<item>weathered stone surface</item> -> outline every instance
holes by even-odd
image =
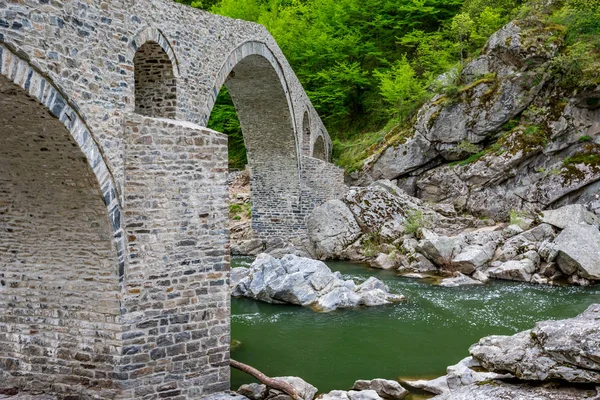
[[[448,392],[450,390],[445,376],[444,376],[431,380],[400,380],[401,385],[410,389],[414,389],[421,390],[431,393],[436,394],[440,394]]]
[[[453,391],[458,389],[464,386],[468,386],[491,380],[511,378],[513,375],[505,374],[500,374],[492,372],[475,371],[474,368],[479,368],[480,364],[471,357],[467,357],[455,365],[447,367],[446,381],[450,390]]]
[[[476,280],[469,277],[459,272],[457,272],[455,276],[450,278],[446,278],[441,281],[439,285],[445,287],[456,287],[468,285],[478,285],[482,284],[482,281]]]
[[[356,391],[352,390],[348,391],[336,390],[331,391],[331,392],[324,394],[319,397],[322,400],[383,400],[374,390],[366,390]]]
[[[236,392],[243,396],[244,396],[252,400],[263,400],[267,395],[268,391],[266,385],[262,384],[254,383],[249,383],[251,384],[246,384],[239,387]]]
[[[423,232],[424,239],[420,241],[417,247],[417,250],[428,258],[434,263],[439,266],[450,266],[454,257],[459,254],[461,248],[464,244],[463,238],[459,237],[451,237],[441,236],[429,231],[425,230]]]
[[[586,209],[583,205],[577,204],[562,206],[561,208],[553,210],[546,210],[542,212],[541,221],[554,226],[558,228],[563,229],[570,225],[577,225],[582,223],[599,226],[600,224],[600,218]]]
[[[577,274],[587,279],[600,280],[600,233],[598,226],[583,223],[575,225],[568,225],[556,238],[554,242],[554,248],[557,252],[556,261],[562,272],[568,275]]]
[[[486,272],[488,276],[498,279],[521,281],[529,282],[540,264],[540,258],[534,250],[526,253],[518,260],[509,260],[496,267],[489,268]]]
[[[321,206],[316,208],[310,215],[307,220],[307,226],[309,238],[315,247],[317,257],[322,258],[330,258],[339,257],[344,249],[353,242],[357,240],[362,233],[361,229],[352,213],[345,203],[340,200],[330,200]]]
[[[494,259],[503,262],[516,259],[520,255],[529,251],[537,251],[543,247],[549,241],[555,239],[556,233],[550,224],[541,224],[533,228],[517,235],[507,240],[497,251]]]
[[[381,398],[375,390],[365,390],[357,391],[351,390],[349,391],[348,392],[348,396],[350,400],[381,400]]]
[[[317,392],[317,388],[298,377],[284,376],[286,377],[276,377],[276,379],[283,381],[290,384],[296,391],[302,400],[313,400]],[[277,397],[279,400],[290,399],[291,397],[277,390],[269,389],[269,394],[268,392],[267,398],[273,398]]]
[[[376,278],[371,277],[358,286],[352,281],[343,281],[339,273],[333,273],[323,262],[290,255],[286,255],[280,261],[267,254],[260,254],[247,271],[235,272],[235,286],[232,286],[232,296],[243,296],[271,303],[286,303],[309,306],[315,310],[323,312],[332,311],[339,308],[351,308],[361,306],[377,306],[403,300],[403,296],[389,293],[388,287]]]
[[[401,399],[407,396],[410,393],[400,385],[397,381],[382,379],[375,379],[371,380],[359,380],[355,382],[352,388],[354,390],[362,391],[363,390],[373,390],[381,397],[389,399]]]
[[[518,385],[495,381],[489,383],[467,386],[432,398],[431,400],[512,400],[516,399],[529,400],[596,400],[600,394],[598,390],[572,387],[555,387],[527,385]]]
[[[382,154],[378,156],[375,162],[371,163],[367,161],[366,165],[370,165],[368,173],[369,177],[374,180],[383,179],[394,179],[399,176],[403,175],[434,159],[438,155],[430,141],[418,132],[415,132],[411,137],[407,138],[405,142],[396,145],[385,150]]]
[[[489,242],[483,245],[469,245],[461,249],[460,253],[452,259],[453,268],[463,273],[470,274],[480,267],[484,266],[493,258],[496,247],[496,243],[492,242]]]
[[[397,269],[399,265],[399,255],[394,254],[390,254],[380,253],[371,265],[372,267],[389,270],[390,269]]]
[[[400,190],[397,186],[388,181],[379,181],[365,188],[351,188],[344,198],[344,201],[348,206],[355,218],[364,233],[369,233],[376,232],[384,238],[393,240],[400,237],[404,234],[406,222],[411,212],[422,212],[421,202],[417,199],[407,195]],[[432,210],[430,214],[435,214]]]
[[[600,305],[592,305],[582,314],[574,318],[558,321],[547,321],[538,323],[533,330],[521,332],[511,336],[491,336],[484,338],[470,348],[471,355],[487,370],[500,373],[510,373],[521,380],[543,381],[558,379],[570,382],[589,383],[600,383]]]

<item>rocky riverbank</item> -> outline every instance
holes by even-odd
[[[547,210],[531,217],[517,214],[510,223],[500,223],[457,214],[452,205],[431,205],[408,195],[390,181],[379,181],[367,187],[352,188],[341,200],[332,200],[317,208],[309,217],[308,228],[314,255],[322,259],[345,259],[370,262],[372,266],[411,274],[434,273],[449,276],[442,284],[446,286],[483,283],[492,278],[547,284],[567,282],[584,286],[600,279],[600,218],[580,204],[564,206],[555,210]]]
[[[559,400],[600,399],[600,304],[591,305],[582,315],[567,320],[538,322],[533,329],[521,332],[511,336],[491,336],[483,338],[469,349],[471,356],[455,366],[449,367],[447,375],[431,381],[406,382],[407,386],[411,385],[438,395],[433,399],[438,400],[487,399],[485,400],[526,398],[532,400],[553,399]]]
[[[388,287],[381,281],[373,277],[369,278],[365,282],[358,284],[351,280],[344,280],[339,272],[332,272],[323,262],[291,255],[286,255],[279,260],[268,254],[260,254],[249,268],[240,267],[232,269],[231,276],[232,297],[246,297],[274,304],[292,304],[304,306],[320,312],[326,312],[344,308],[353,308],[361,306],[380,306],[404,300],[404,296],[390,293]]]

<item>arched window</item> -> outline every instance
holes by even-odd
[[[176,117],[177,97],[177,85],[172,63],[168,55],[157,42],[149,41],[140,47],[135,54],[134,61],[135,87],[135,111],[139,114],[152,117],[158,117],[174,119]]]
[[[323,136],[319,136],[316,140],[314,145],[313,152],[313,157],[324,161],[327,161],[327,153]]]
[[[310,154],[311,134],[310,123],[308,112],[309,111],[305,111],[303,118],[303,134],[302,138],[303,148],[303,154],[307,155],[311,155]]]

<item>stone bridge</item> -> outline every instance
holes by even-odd
[[[304,216],[313,208],[343,191],[342,172],[329,163],[331,139],[280,49],[263,26],[213,15],[164,0],[0,0],[0,389],[56,394],[60,398],[159,398],[190,399],[229,388],[229,243],[227,227],[227,137],[205,128],[221,86],[226,85],[232,95],[243,130],[251,172],[253,227],[259,237],[303,238],[305,234]]]

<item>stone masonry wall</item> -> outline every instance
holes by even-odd
[[[344,170],[334,165],[319,159],[303,156],[302,159],[303,166],[302,171],[303,182],[310,191],[309,197],[312,203],[309,207],[310,211],[315,207],[324,203],[329,200],[340,198],[347,192],[348,188],[344,182]]]
[[[0,387],[14,387],[25,390],[75,395],[85,392],[108,398],[115,396],[113,381],[114,367],[120,356],[120,291],[117,252],[112,240],[113,229],[97,180],[84,154],[63,124],[20,87],[0,75],[0,204]]]
[[[126,398],[193,398],[229,388],[229,327],[230,301],[228,284],[229,260],[227,221],[227,140],[225,135],[188,123],[143,117],[133,114],[126,117],[125,130],[127,146],[125,214],[124,218],[129,252],[123,313],[123,354],[119,372]]]

